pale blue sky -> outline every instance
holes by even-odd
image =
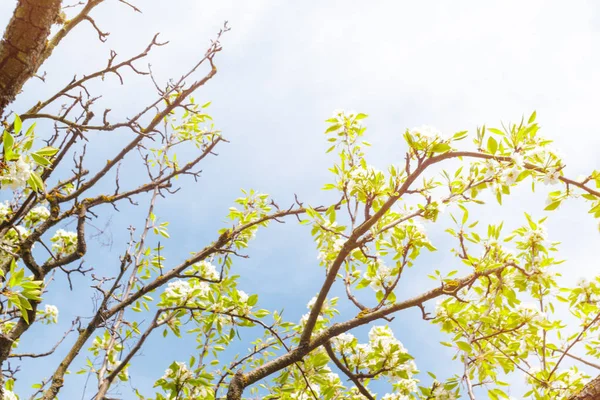
[[[428,123],[447,133],[516,120],[536,109],[544,136],[552,138],[563,152],[568,174],[574,176],[600,168],[600,128],[597,121],[600,105],[600,9],[594,1],[415,2],[403,1],[329,1],[325,2],[150,0],[138,3],[145,13],[137,14],[115,1],[107,1],[92,14],[101,28],[112,33],[104,45],[90,26],[82,23],[41,69],[48,72],[48,84],[32,80],[14,105],[17,113],[62,85],[77,73],[90,72],[104,65],[110,48],[125,57],[143,48],[157,31],[170,45],[156,50],[149,58],[159,79],[177,76],[203,55],[208,42],[226,19],[232,29],[223,39],[223,52],[216,58],[220,73],[195,96],[203,101],[212,101],[211,111],[216,123],[230,143],[218,148],[219,157],[207,161],[199,184],[185,184],[183,191],[158,207],[161,215],[172,223],[167,255],[174,263],[213,239],[240,188],[253,188],[271,194],[281,205],[291,202],[296,192],[304,202],[317,205],[329,197],[319,189],[329,178],[327,170],[334,157],[325,154],[324,121],[338,107],[369,113],[368,138],[373,144],[369,160],[380,169],[401,161],[405,149],[400,135],[405,128]],[[292,222],[259,233],[248,253],[252,258],[238,262],[235,271],[241,275],[241,289],[261,294],[260,307],[285,307],[290,319],[297,320],[318,288],[323,271],[317,266],[316,253],[308,231]],[[566,283],[597,272],[600,235],[581,203],[571,202],[549,218],[549,235],[561,245]],[[440,340],[435,328],[420,320],[418,312],[409,311],[391,324],[422,370],[431,370],[442,376],[454,372],[447,367],[452,354],[436,343]],[[110,104],[115,117],[127,115],[146,104],[153,92],[147,81],[129,75],[123,88],[111,77],[103,84],[106,104]],[[506,219],[509,228],[521,224],[523,210],[541,218],[545,197],[544,190],[532,197],[524,187],[501,208],[480,209],[471,213],[487,222]],[[114,268],[130,223],[140,224],[136,210],[118,214],[107,209],[102,222],[112,215],[113,244],[109,258],[106,247],[91,253],[87,260],[97,268]],[[425,275],[434,268],[452,270],[457,263],[447,252],[424,256],[401,289],[400,298],[430,287]],[[134,382],[145,387],[159,377],[172,359],[153,365],[160,355],[149,347],[132,371]],[[79,313],[88,313],[90,303],[85,298],[74,303],[69,292],[51,298],[60,307],[63,325]],[[93,155],[96,164],[104,163],[119,135],[97,142]],[[169,341],[169,354],[186,359],[194,344]],[[70,376],[62,398],[81,398],[80,378]],[[451,245],[441,228],[429,226],[434,244],[445,250]],[[28,370],[18,385],[25,393],[32,377],[45,376],[38,360],[34,373]],[[16,1],[0,2],[0,25],[5,26]],[[23,338],[49,346],[65,326],[59,326],[47,337]],[[55,366],[58,358],[50,358],[41,365]],[[123,387],[123,399],[132,398]],[[517,375],[515,388],[524,380]]]

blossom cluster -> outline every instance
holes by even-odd
[[[63,230],[64,229],[59,229],[50,240],[53,244],[51,249],[58,254],[63,255],[67,255],[72,253],[76,251],[78,242],[77,233]]]
[[[332,339],[332,343],[336,351],[342,354],[347,363],[348,369],[353,370],[367,369],[369,373],[381,374],[389,379],[394,388],[394,392],[404,396],[416,391],[418,380],[413,377],[418,371],[413,359],[400,341],[394,337],[392,330],[389,326],[373,326],[369,332],[369,342],[365,344],[361,343],[351,334],[343,333]]]
[[[165,294],[168,298],[173,299],[179,299],[183,298],[184,299],[190,296],[193,290],[188,281],[180,280],[176,280],[168,283],[167,289],[165,290]]]
[[[528,302],[523,302],[517,307],[517,311],[519,315],[523,317],[523,318],[532,322],[542,322],[545,318],[545,314],[540,310],[539,306],[534,303]]]
[[[25,220],[26,224],[31,227],[44,221],[50,217],[50,212],[47,207],[42,205],[38,205],[30,210],[28,214],[26,215]]]
[[[396,278],[397,272],[393,268],[387,267],[382,259],[377,259],[374,268],[368,268],[364,275],[364,279],[370,281],[369,287],[376,292],[384,292],[391,287]]]
[[[12,213],[12,210],[8,201],[3,201],[5,202],[0,202],[0,221],[4,220],[8,216]]]
[[[383,172],[369,165],[364,166],[362,165],[356,165],[344,179],[345,183],[345,187],[348,194],[358,194],[374,196],[384,193],[388,190],[387,181]]]
[[[525,379],[526,383],[530,384],[535,392],[538,392],[538,396],[545,394],[554,394],[560,394],[560,398],[568,399],[580,391],[589,380],[588,376],[574,366],[561,372],[555,374],[548,383],[547,372],[538,366],[532,366],[525,374]]]
[[[48,324],[54,323],[58,323],[58,317],[59,311],[57,307],[53,305],[48,304],[44,306],[44,310],[40,311],[39,312],[42,318],[41,320],[45,323]]]
[[[5,185],[14,190],[16,190],[25,187],[33,171],[31,163],[27,162],[23,157],[19,157],[18,159],[8,164],[8,168],[6,169],[4,175],[0,177],[3,186]]]
[[[346,240],[338,237],[332,241],[325,241],[322,247],[317,256],[317,259],[320,261],[321,265],[325,265],[328,269],[330,263],[337,257],[337,255],[341,250]],[[335,224],[327,224],[330,225],[325,227],[329,229],[334,228],[338,225],[334,223]]]
[[[194,266],[197,271],[199,275],[206,279],[214,281],[218,280],[220,276],[215,266],[211,263],[205,260],[203,260]]]
[[[212,380],[212,376],[205,373],[201,376],[205,379],[198,379],[195,372],[191,370],[185,362],[173,362],[165,371],[162,377],[157,380],[154,386],[162,388],[165,392],[169,393],[169,398],[180,398],[184,393],[187,398],[208,399],[206,400],[214,399],[214,392],[206,381],[207,376]]]
[[[30,230],[33,226],[46,220],[50,215],[49,209],[42,205],[38,205],[30,210],[24,218],[24,225],[15,225],[10,228],[0,240],[0,263],[4,263],[10,260],[15,251],[22,241],[30,235]],[[10,216],[13,213],[11,205],[8,201],[0,202],[0,221],[4,220]]]
[[[12,390],[4,389],[4,400],[18,400],[18,398],[17,396]]]
[[[0,240],[0,264],[4,264],[12,259],[15,251],[23,240],[29,236],[30,232],[28,229],[20,225],[16,225],[7,230],[5,234]]]
[[[444,140],[444,137],[440,131],[435,128],[431,126],[426,125],[422,125],[422,126],[414,128],[408,131],[412,136],[418,140],[429,144]]]
[[[576,288],[572,290],[572,294],[571,296],[578,300],[577,303],[592,304],[596,304],[600,305],[600,277],[596,277],[596,278],[592,280],[583,279],[578,280]]]
[[[186,380],[192,377],[192,372],[188,369],[186,364],[182,362],[176,362],[165,370],[165,374],[160,378],[164,380],[170,379],[181,382]]]
[[[431,398],[434,400],[454,400],[458,399],[456,392],[448,389],[442,384],[436,381],[433,384],[433,388],[431,392]]]
[[[351,110],[335,110],[332,116],[327,122],[334,124],[338,128],[334,131],[342,131],[350,129],[359,129],[363,127],[360,122],[361,118],[361,114]]]

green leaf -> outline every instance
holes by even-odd
[[[255,312],[254,311],[254,315],[258,318],[262,318],[270,314],[269,310],[261,309]]]
[[[435,153],[445,153],[451,150],[451,146],[449,144],[445,143],[439,143],[435,145],[434,145],[432,149],[432,152]]]
[[[24,308],[19,307],[21,311],[21,315],[24,321],[29,325],[29,316],[27,310],[22,309]]]
[[[17,134],[21,131],[22,127],[22,121],[20,117],[16,114],[15,113],[14,128],[14,133]]]
[[[466,342],[462,341],[457,341],[456,344],[459,349],[466,352],[466,353],[470,353],[472,350],[472,349],[471,345]]]
[[[48,157],[52,156],[58,152],[58,149],[56,148],[51,147],[47,146],[36,151],[35,153],[41,156]]]
[[[462,132],[458,132],[453,135],[452,140],[455,141],[461,140],[467,137],[468,135],[468,131],[460,131]]]
[[[28,137],[33,137],[35,126],[36,128],[36,123],[34,122],[27,130],[25,135]]]
[[[166,238],[170,238],[170,236],[167,231],[166,231],[162,229],[158,229],[158,233],[162,236]]]
[[[496,140],[491,136],[488,139],[487,145],[487,149],[490,154],[495,154],[498,148],[498,144]]]
[[[364,288],[370,285],[371,281],[366,279],[362,279],[359,283],[356,288],[357,290],[360,289]]]
[[[44,186],[44,184],[42,180],[37,173],[33,172],[34,173],[31,173],[30,177],[27,181],[33,190],[38,192],[43,190]]]
[[[23,143],[22,147],[22,151],[24,152],[28,152],[31,148],[33,144],[33,137],[29,137],[29,139],[28,139]]]
[[[497,397],[495,398],[500,398],[509,399],[509,396],[501,390],[496,388],[494,389],[492,389],[487,393],[491,395],[492,393]],[[491,397],[493,396],[489,396]]]
[[[325,131],[325,134],[337,131],[342,126],[339,124],[335,124],[331,126]]]
[[[469,217],[468,211],[466,207],[460,206],[463,211],[463,216],[461,224],[464,225],[468,220],[468,215]]]
[[[257,303],[258,299],[258,295],[256,294],[254,294],[248,297],[247,303],[249,306],[253,306]]]
[[[12,151],[14,143],[14,139],[11,134],[8,131],[4,131],[3,140],[3,146],[4,150],[5,158],[9,158],[8,156],[13,153],[12,152]]]
[[[322,353],[316,353],[312,360],[312,364],[316,367],[321,367],[327,364],[330,360],[329,358],[326,354]]]
[[[554,201],[552,202],[547,206],[543,209],[549,211],[557,209],[560,206],[561,202],[559,199],[558,201]]]
[[[37,162],[37,164],[45,167],[50,165],[51,163],[45,158],[35,153],[31,153],[30,155],[33,159],[36,164]]]
[[[534,122],[536,118],[536,111],[533,111],[533,112],[530,117],[528,121],[528,124],[530,124]]]

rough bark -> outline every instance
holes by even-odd
[[[61,10],[61,0],[19,0],[12,17],[7,27],[0,45],[0,117],[2,116],[7,105],[12,102],[27,80],[33,76],[45,59],[44,54],[48,41],[52,24],[56,22]]]
[[[598,376],[591,381],[578,393],[574,396],[568,400],[600,400],[600,376]]]

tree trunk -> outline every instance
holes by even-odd
[[[600,376],[598,376],[591,381],[578,393],[568,400],[600,400]]]
[[[6,107],[12,102],[23,86],[25,82],[33,76],[44,60],[43,54],[47,44],[51,26],[56,22],[61,10],[61,0],[19,0],[12,17],[7,27],[0,45],[0,117],[2,116]]]

